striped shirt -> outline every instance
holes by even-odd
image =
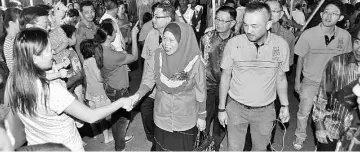
[[[8,68],[10,72],[10,74],[13,70],[14,61],[13,60],[13,48],[14,38],[12,37],[6,36],[4,44],[4,54],[6,63]]]
[[[348,53],[342,54],[334,57],[328,62],[326,66],[323,74],[321,83],[320,88],[318,92],[317,97],[314,103],[313,114],[313,120],[318,124],[323,123],[324,128],[330,133],[333,139],[338,139],[342,135],[344,131],[351,127],[352,122],[357,119],[353,114],[353,109],[357,107],[356,96],[352,91],[353,86],[357,83],[360,76],[359,69],[359,61],[356,60],[352,51]]]

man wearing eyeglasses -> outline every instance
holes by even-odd
[[[229,41],[228,40],[236,35],[232,30],[236,23],[235,19],[237,14],[236,10],[234,8],[227,6],[223,6],[217,10],[216,15],[215,22],[216,28],[213,30],[208,32],[201,38],[200,43],[200,49],[202,50],[206,65],[206,72],[207,94],[207,101],[206,108],[207,112],[206,123],[206,131],[207,135],[210,131],[210,125],[213,120],[213,136],[215,140],[215,150],[219,150],[222,141],[226,133],[226,130],[220,124],[217,117],[219,100],[219,88],[221,72],[220,64],[225,44]]]
[[[337,22],[342,20],[344,16],[343,15],[345,11],[344,5],[339,0],[334,0],[326,3],[322,9],[320,14],[322,19],[319,25],[305,31],[300,37],[295,47],[295,53],[299,56],[297,64],[295,82],[295,90],[300,96],[299,109],[297,115],[297,127],[295,133],[296,138],[293,142],[293,145],[296,150],[300,150],[303,146],[303,144],[307,137],[306,129],[307,125],[307,121],[313,105],[313,102],[319,88],[323,71],[327,62],[333,57],[337,55],[349,52],[352,50],[351,43],[351,36],[347,31],[336,26]],[[303,75],[303,79],[301,84],[301,71]]]
[[[152,25],[153,23],[153,29],[150,30],[145,40],[141,56],[144,60],[144,68],[149,67],[148,62],[150,60],[156,49],[158,49],[162,39],[164,28],[171,22],[175,21],[175,8],[169,3],[164,2],[156,5],[153,14]],[[141,105],[141,112],[142,120],[147,139],[152,143],[151,151],[155,151],[154,130],[155,126],[153,116],[154,105],[154,101],[156,89],[154,88],[151,94],[145,99]]]
[[[271,17],[272,25],[271,32],[279,36],[280,36],[286,40],[289,46],[290,51],[289,62],[289,66],[291,66],[293,65],[294,55],[294,50],[295,36],[288,30],[282,26],[280,25],[279,21],[282,17],[284,14],[283,8],[281,4],[277,1],[279,0],[269,0],[265,2],[269,5],[269,6],[271,10]]]

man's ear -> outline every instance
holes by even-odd
[[[268,21],[267,21],[266,25],[266,29],[269,30],[271,29],[272,25],[272,21],[270,20]]]
[[[340,15],[338,22],[343,20],[344,19],[344,15]]]

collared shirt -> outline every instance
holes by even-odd
[[[287,42],[282,38],[272,33],[268,32],[268,36],[264,44],[257,49],[253,42],[250,42],[245,34],[239,35],[234,37],[228,41],[224,49],[224,52],[221,64],[221,68],[233,71],[232,72],[232,77],[230,81],[230,88],[228,92],[230,97],[243,104],[256,107],[268,105],[276,99],[276,79],[279,72],[287,72],[289,69],[289,48]]]
[[[198,118],[205,119],[206,115],[205,109],[206,105],[206,99],[205,68],[199,56],[195,62],[192,67],[193,67],[189,72],[189,80],[188,80],[184,91],[174,94],[170,94],[162,90],[156,83],[155,79],[156,72],[160,72],[162,70],[154,70],[159,69],[159,65],[155,63],[159,63],[160,59],[154,57],[157,55],[153,55],[148,61],[149,64],[145,65],[141,83],[153,89],[154,85],[158,88],[157,89],[156,97],[154,103],[154,121],[157,126],[162,129],[170,132],[177,131],[184,131],[190,129],[195,126]],[[159,60],[157,62],[154,60]]]
[[[220,81],[221,73],[221,69],[220,65],[224,49],[224,47],[230,38],[233,38],[235,35],[235,33],[231,32],[228,38],[224,39],[221,38],[216,30],[213,30],[206,33],[205,34],[201,39],[200,44],[200,49],[202,50],[206,68],[207,85],[207,89],[209,90],[214,89],[218,89]]]
[[[153,20],[149,21],[143,24],[143,25],[140,31],[138,41],[145,41],[146,38],[149,32],[150,32],[153,28],[154,30],[152,21]]]
[[[150,30],[145,40],[141,56],[145,61],[144,65],[145,64],[149,64],[148,61],[149,60],[151,59],[152,55],[154,55],[155,50],[160,47],[159,44],[160,46],[159,40],[160,42],[160,36],[159,32],[155,29],[154,28]],[[156,92],[156,88],[154,88],[152,92],[149,96],[151,98],[155,98]]]
[[[290,66],[294,64],[294,51],[295,41],[295,37],[292,32],[291,32],[282,26],[281,26],[279,22],[276,22],[272,27],[271,32],[276,34],[276,35],[280,36],[285,39],[289,46],[290,52],[289,60],[289,64]]]
[[[334,56],[352,51],[351,40],[351,35],[347,31],[336,26],[335,29],[335,39],[327,45],[325,44],[325,40],[323,31],[320,25],[316,26],[305,31],[300,37],[295,47],[295,54],[299,55],[300,57],[304,57],[303,71],[303,76],[311,80],[316,82],[320,82],[321,80],[323,70],[328,61]]]
[[[113,22],[114,24],[112,25],[116,27],[113,28],[118,32],[116,32],[116,36],[115,39],[111,44],[115,47],[116,51],[125,51],[125,43],[124,38],[117,23],[117,19],[116,19],[112,16],[106,13],[101,17],[100,22],[100,24],[103,20],[107,19],[111,19]]]
[[[359,64],[356,60],[353,51],[349,53],[343,54],[333,57],[327,64],[324,71],[319,91],[318,92],[317,97],[314,103],[313,115],[313,120],[316,122],[323,122],[325,129],[330,132],[332,138],[339,139],[340,135],[350,126],[353,119],[355,119],[352,113],[354,108],[357,107],[356,98],[352,91],[353,86],[358,82],[360,75],[359,68]]]
[[[83,57],[80,52],[80,44],[83,40],[88,39],[93,39],[98,27],[96,26],[94,22],[90,22],[89,27],[84,23],[86,21],[83,21],[79,22],[76,35],[77,41],[77,43],[75,47],[78,54],[79,58],[81,61],[82,64],[84,60]]]

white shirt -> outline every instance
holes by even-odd
[[[35,116],[24,115],[18,112],[18,115],[25,127],[26,138],[29,145],[41,144],[50,142],[55,143],[59,143],[63,144],[67,147],[73,151],[84,151],[82,140],[76,127],[73,118],[64,113],[64,111],[74,100],[75,102],[75,97],[70,93],[62,86],[54,81],[51,81],[49,85],[49,93],[48,100],[40,99],[37,102],[37,108],[35,111]],[[42,87],[38,87],[38,97],[42,91]],[[40,86],[41,84],[39,79],[36,85]]]
[[[188,7],[186,11],[183,15],[183,18],[182,15],[179,9],[176,10],[176,14],[178,17],[180,22],[182,22],[186,23],[190,25],[192,25],[192,18],[195,12],[189,7]]]
[[[116,27],[113,28],[116,30],[116,36],[114,42],[110,43],[115,47],[116,51],[122,52],[120,51],[125,51],[125,42],[120,30],[120,29],[117,23],[117,19],[110,15],[106,13],[101,17],[100,22],[100,24],[103,20],[107,19],[111,19],[113,22],[114,24],[112,25]]]

